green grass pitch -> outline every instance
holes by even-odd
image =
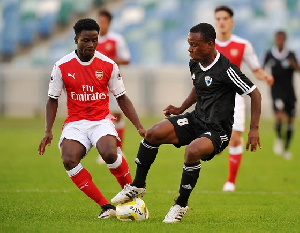
[[[289,161],[273,154],[272,147],[274,137],[273,124],[272,120],[262,120],[260,126],[262,149],[255,153],[245,152],[237,180],[237,187],[234,193],[225,193],[220,190],[227,176],[228,160],[228,151],[226,150],[209,162],[203,162],[198,182],[191,196],[189,203],[190,209],[186,215],[180,223],[172,224],[161,223],[164,217],[173,203],[173,199],[177,196],[182,172],[184,148],[177,149],[171,145],[161,145],[158,156],[149,173],[147,181],[147,193],[143,198],[150,211],[150,218],[143,222],[122,222],[116,219],[103,220],[95,219],[101,210],[95,203],[78,190],[68,177],[63,167],[57,145],[61,130],[63,119],[57,119],[54,126],[54,139],[51,146],[46,148],[46,153],[42,156],[38,156],[37,149],[44,132],[44,119],[40,118],[30,119],[22,119],[0,118],[0,232],[173,232],[300,232],[300,226],[300,145],[300,120],[296,121],[295,132],[291,148],[294,158]],[[82,160],[82,164],[90,171],[96,184],[109,201],[121,189],[105,165],[96,164],[97,153],[93,148],[90,153]],[[134,162],[141,138],[129,122],[127,128],[124,149],[126,157],[134,178],[136,166]],[[156,118],[142,118],[142,123],[148,128],[160,119]]]

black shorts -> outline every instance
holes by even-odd
[[[295,102],[297,102],[293,99],[287,100],[282,99],[284,98],[273,98],[273,108],[274,112],[280,111],[284,111],[288,116],[293,117],[295,116]]]
[[[214,146],[214,152],[209,159],[204,161],[207,161],[213,158],[217,154],[223,151],[228,145],[230,139],[231,133],[218,132],[210,128],[205,125],[198,122],[196,124],[194,113],[185,113],[184,115],[180,115],[174,116],[167,118],[173,125],[177,136],[179,140],[179,144],[174,144],[174,146],[179,147],[184,146],[190,144],[194,140],[198,138],[204,137],[209,138],[212,142]]]

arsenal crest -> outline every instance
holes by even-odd
[[[236,49],[231,49],[230,52],[231,56],[236,57],[238,54],[238,50]]]
[[[103,78],[103,71],[95,71],[95,77],[100,80]]]

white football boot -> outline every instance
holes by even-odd
[[[184,207],[179,206],[181,205],[175,204],[170,208],[170,209],[168,213],[163,221],[165,223],[173,223],[180,222],[183,217],[187,212],[188,210],[188,206]]]
[[[231,191],[231,192],[235,191],[235,184],[231,182],[227,181],[223,186],[223,191]]]
[[[283,144],[282,139],[278,138],[276,139],[275,140],[273,146],[273,151],[275,155],[282,155],[284,150],[283,149]]]
[[[135,187],[137,186],[131,186],[130,184],[126,184],[123,189],[123,190],[118,193],[115,197],[111,199],[111,202],[115,204],[121,204],[127,201],[133,199],[131,198],[143,196],[146,192],[146,187],[140,188]]]

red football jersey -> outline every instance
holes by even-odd
[[[96,51],[94,56],[89,62],[83,62],[79,59],[74,50],[73,52],[65,56],[54,65],[49,86],[48,96],[52,98],[59,98],[64,87],[67,95],[67,102],[68,116],[65,121],[65,123],[81,120],[88,120],[95,121],[105,119],[110,114],[108,106],[109,100],[108,91],[111,91],[115,97],[119,97],[125,93],[125,89],[122,78],[117,65],[112,60]]]
[[[232,35],[228,41],[221,41],[217,39],[216,40],[216,49],[225,56],[233,63],[237,65],[240,68],[243,61],[246,63],[251,70],[255,70],[261,67],[260,66],[258,59],[250,42],[235,35]]]
[[[107,35],[103,36],[99,36],[98,45],[96,49],[96,50],[105,55],[113,60],[117,58],[126,60],[130,60],[130,54],[129,49],[126,43],[124,38],[119,34],[111,32],[110,31]]]

